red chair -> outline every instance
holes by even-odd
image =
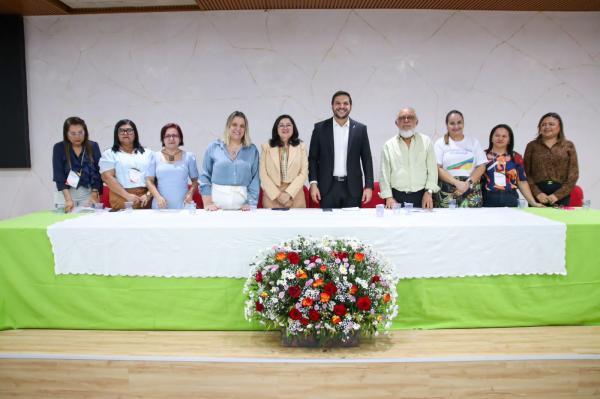
[[[202,209],[204,208],[202,198],[198,188],[196,189],[193,194],[193,198],[192,198],[196,205],[197,210],[198,209]],[[190,187],[188,184],[188,188]]]
[[[569,206],[572,207],[581,207],[583,204],[584,199],[584,195],[583,191],[581,187],[577,185],[575,185],[570,194],[570,199]]]
[[[108,187],[109,186],[103,185],[103,191],[100,198],[101,202],[104,206],[106,208],[110,208],[110,204],[109,199],[110,191]]]
[[[385,201],[384,199],[380,197],[380,189],[379,182],[375,181],[371,200],[368,202],[364,204],[362,204],[362,208],[374,208],[379,204],[384,204],[385,206]]]

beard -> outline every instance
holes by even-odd
[[[406,138],[407,139],[413,137],[415,133],[414,129],[409,130],[405,130],[399,129],[399,133],[402,138]]]

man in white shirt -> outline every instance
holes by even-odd
[[[371,198],[374,179],[370,146],[366,126],[349,118],[352,105],[352,100],[349,93],[342,91],[337,91],[332,98],[333,117],[324,121],[316,123],[311,138],[309,156],[309,175],[311,199],[315,202],[320,202],[320,207],[325,208],[358,207],[363,203],[369,202]],[[364,189],[363,186],[363,172],[364,174]]]
[[[411,203],[416,207],[431,209],[433,205],[432,194],[440,189],[437,184],[438,174],[436,156],[431,138],[414,130],[419,122],[414,108],[404,108],[399,111],[395,123],[399,130],[397,135],[387,141],[382,149],[380,169],[380,196],[386,200],[386,208],[393,208],[395,204]]]

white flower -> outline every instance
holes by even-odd
[[[338,270],[339,270],[339,271],[342,275],[346,275],[347,273],[347,268],[343,265],[341,265]]]

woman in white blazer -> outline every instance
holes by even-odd
[[[263,208],[306,208],[306,203],[303,188],[308,176],[308,158],[305,144],[299,138],[299,133],[293,118],[288,115],[281,115],[276,119],[272,129],[272,137],[268,143],[263,144],[260,161],[260,179],[263,192],[262,202]]]

